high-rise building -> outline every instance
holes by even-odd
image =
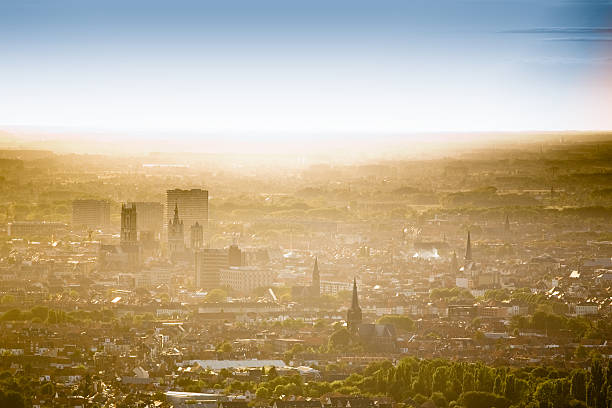
[[[84,227],[93,229],[100,228],[105,228],[110,226],[110,202],[106,200],[74,200],[72,204],[72,221],[73,227],[82,228]]]
[[[169,220],[168,225],[168,249],[171,260],[175,260],[177,255],[184,252],[185,248],[184,233],[184,225],[183,221],[179,217],[179,212],[178,205],[175,204],[174,213],[173,219]]]
[[[362,311],[359,305],[358,298],[356,279],[355,277],[353,285],[352,302],[350,307],[347,312],[347,327],[351,332],[355,333],[362,322]]]
[[[195,252],[195,278],[194,280],[196,288],[200,289],[209,290],[220,286],[220,270],[228,268],[229,264],[228,250],[222,249],[202,249]]]
[[[182,190],[178,188],[173,190],[167,190],[167,199],[166,208],[167,214],[166,219],[170,219],[172,209],[178,206],[185,227],[189,229],[197,222],[206,230],[208,226],[208,191],[200,189]]]
[[[203,227],[198,223],[200,222],[196,222],[195,224],[191,226],[190,235],[191,240],[191,244],[190,246],[193,250],[202,248],[203,246]]]
[[[156,202],[134,202],[131,204],[135,204],[138,220],[137,228],[139,233],[150,231],[156,239],[158,239],[162,231],[164,223],[163,219],[164,217],[162,203]]]

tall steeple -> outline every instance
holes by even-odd
[[[472,253],[471,242],[470,231],[468,230],[467,236],[467,240],[465,257],[465,261],[472,261]]]
[[[175,203],[174,216],[173,220],[175,224],[177,224],[179,220],[178,207],[178,203]]]
[[[318,297],[320,296],[320,275],[318,265],[318,259],[319,258],[315,257],[315,261],[313,269],[312,282],[311,290],[313,296]]]
[[[505,233],[508,234],[510,233],[510,226],[509,217],[507,214],[506,216],[504,230]]]
[[[356,278],[354,278],[353,291],[351,307],[347,310],[347,326],[350,331],[355,332],[357,331],[358,327],[362,322],[362,311],[359,306],[357,289]]]
[[[184,235],[184,228],[183,221],[179,219],[178,208],[178,204],[175,204],[174,216],[173,220],[170,220],[168,224],[168,248],[171,260],[176,260],[176,255],[184,252],[185,248]]]

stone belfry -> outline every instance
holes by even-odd
[[[122,204],[121,213],[121,242],[133,242],[137,241],[137,217],[136,206],[132,203],[127,204]]]
[[[191,226],[190,231],[190,237],[191,239],[190,244],[192,250],[199,249],[203,247],[203,227],[196,220],[196,223]]]
[[[122,250],[128,255],[128,265],[131,271],[139,269],[140,257],[140,247],[137,234],[137,213],[135,204],[130,203],[128,204],[122,204],[121,213],[121,234],[120,241]]]
[[[311,289],[311,293],[313,297],[319,297],[320,295],[320,275],[318,265],[318,260],[316,257],[313,269],[312,280]]]
[[[362,322],[362,311],[359,305],[357,289],[356,278],[354,278],[353,290],[351,307],[347,310],[347,327],[351,332],[355,333]]]

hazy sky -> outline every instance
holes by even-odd
[[[396,1],[374,0],[242,0],[197,1],[61,0],[46,1],[0,0],[0,126],[31,126],[75,129],[213,132],[218,131],[292,132],[371,131],[389,132],[554,129],[611,129],[612,1],[493,0],[402,0]]]

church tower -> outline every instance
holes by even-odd
[[[203,247],[203,227],[196,220],[196,223],[191,226],[190,231],[191,245],[191,249],[194,250],[199,249]]]
[[[318,258],[315,257],[315,261],[313,269],[312,278],[311,291],[311,295],[314,297],[319,297],[320,295],[320,275],[318,265]]]
[[[131,271],[135,271],[139,268],[140,256],[140,247],[137,236],[137,213],[135,204],[130,203],[128,204],[122,204],[121,213],[121,232],[120,241],[122,250],[127,253],[128,259],[128,265]]]
[[[359,305],[357,289],[356,278],[354,278],[353,292],[352,297],[352,302],[351,306],[347,312],[347,327],[351,332],[355,333],[362,322],[362,311]]]
[[[464,258],[467,264],[468,263],[474,259],[472,259],[472,255],[471,240],[470,232],[468,229],[467,238],[467,242],[466,247],[465,258]]]
[[[184,230],[183,221],[179,219],[178,205],[176,203],[174,212],[174,216],[172,220],[169,220],[168,227],[168,249],[171,259],[175,259],[176,254],[183,253],[185,249],[184,234]]]

